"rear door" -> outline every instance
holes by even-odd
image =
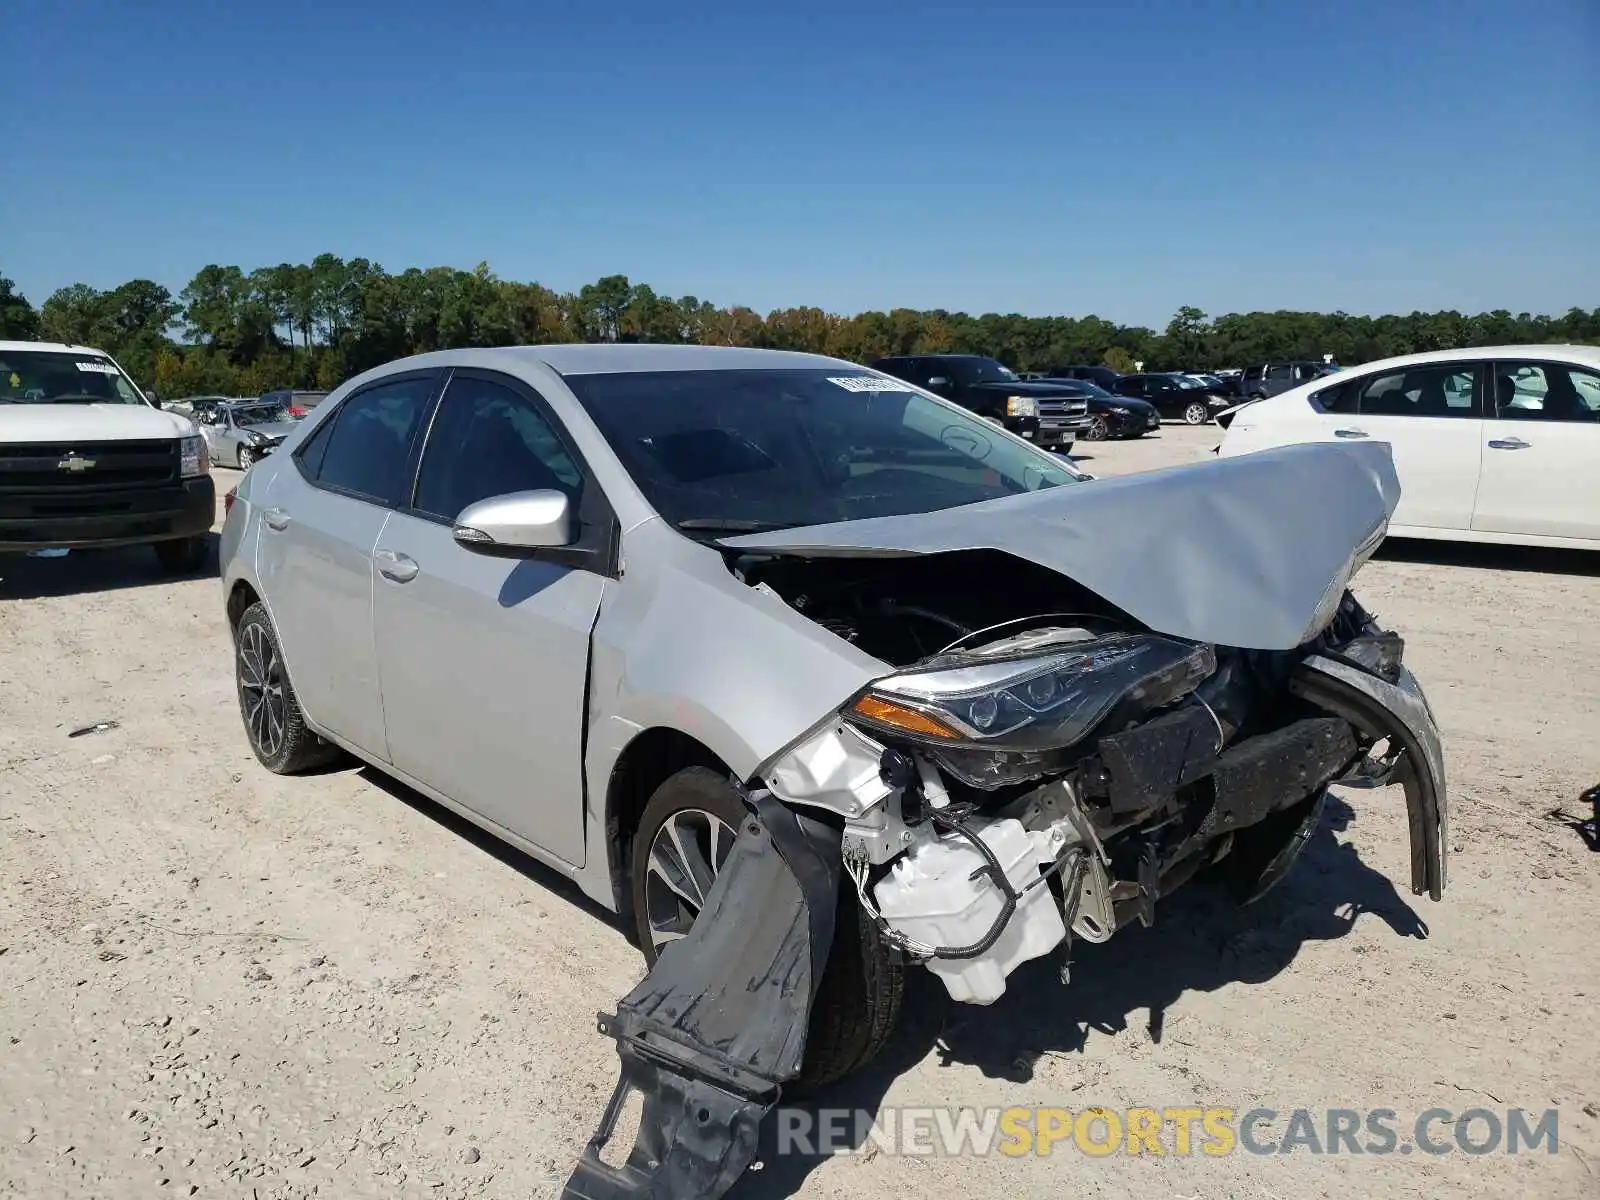
[[[438,381],[437,371],[386,377],[347,397],[290,459],[275,471],[261,499],[258,573],[298,699],[313,722],[375,758],[388,760],[372,624],[373,550],[391,511],[408,493],[424,416]]]
[[[1600,540],[1600,487],[1595,486],[1600,460],[1600,371],[1548,361],[1516,360],[1493,363],[1494,413],[1484,424],[1483,469],[1472,520],[1474,531]]]
[[[1359,378],[1316,394],[1323,412],[1317,419],[1324,437],[1341,440],[1376,440],[1390,443],[1402,492],[1392,523],[1429,528],[1466,529],[1471,526],[1481,461],[1485,364],[1468,361],[1401,368]]]
[[[574,866],[584,863],[584,794],[582,767],[590,636],[607,580],[613,576],[614,521],[608,506],[540,396],[526,384],[495,373],[457,369],[450,378],[427,436],[412,504],[391,516],[377,541],[373,634],[381,676],[386,735],[395,766],[431,788]],[[544,488],[565,491],[579,517],[577,545],[499,558],[459,546],[451,533],[455,519],[468,505],[493,496]]]

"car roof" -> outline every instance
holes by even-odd
[[[22,351],[72,353],[89,353],[111,357],[107,352],[87,345],[21,340],[0,340],[0,352],[18,352]]]
[[[863,370],[859,364],[825,356],[799,352],[736,347],[664,344],[568,344],[459,349],[434,352],[385,364],[384,372],[407,367],[453,366],[513,370],[536,362],[562,375],[572,375],[715,370],[790,369],[838,369]]]
[[[1469,347],[1451,350],[1432,351],[1394,357],[1335,368],[1338,375],[1369,372],[1389,368],[1505,358],[1559,360],[1600,368],[1600,347],[1565,344],[1525,344]]]

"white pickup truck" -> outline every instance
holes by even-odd
[[[162,410],[146,398],[109,354],[88,347],[42,342],[0,341],[0,552],[151,544],[162,567],[175,573],[195,570],[205,561],[216,507],[207,446],[192,420]]]

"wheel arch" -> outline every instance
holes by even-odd
[[[688,767],[700,766],[729,775],[733,772],[717,753],[694,736],[668,726],[652,726],[637,733],[617,756],[607,779],[605,799],[605,842],[611,887],[617,912],[630,939],[635,934],[630,873],[632,841],[644,809],[656,789],[671,776]]]
[[[235,581],[229,590],[226,602],[226,613],[230,631],[236,630],[247,608],[260,601],[260,596],[247,580],[241,579]]]

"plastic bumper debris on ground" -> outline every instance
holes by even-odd
[[[621,1072],[598,1128],[565,1187],[565,1200],[719,1198],[744,1173],[754,1157],[759,1123],[801,1068],[811,1007],[832,940],[840,883],[840,832],[795,813],[764,792],[751,799],[751,810],[690,934],[665,949],[646,978],[621,1002],[615,1015],[600,1017],[600,1030],[617,1040]],[[635,1144],[623,1166],[613,1168],[599,1157],[631,1092],[643,1095],[643,1112]]]

